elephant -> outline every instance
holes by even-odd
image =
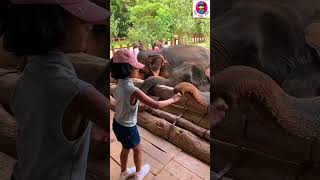
[[[267,0],[269,1],[263,0],[256,0],[253,2],[267,2],[268,4],[273,3],[280,3],[294,9],[296,11],[302,16],[306,26],[311,23],[318,20],[318,18],[320,7],[320,2],[317,0]],[[234,7],[237,3],[242,2],[251,2],[248,0],[229,0],[225,1],[214,1],[212,6],[215,13],[213,14],[213,18],[216,18],[215,19],[224,15]]]
[[[148,92],[149,89],[158,84],[165,85],[173,87],[178,84],[182,82],[188,82],[196,86],[199,90],[208,92],[210,84],[209,81],[210,59],[209,50],[204,47],[193,45],[182,45],[180,46],[175,46],[167,48],[162,48],[159,52],[146,51],[138,53],[138,59],[141,63],[145,64],[145,68],[141,69],[139,74],[141,78],[145,79],[144,83],[140,87],[144,92]]]
[[[318,148],[320,144],[320,96],[309,98],[297,98],[290,95],[283,91],[275,81],[268,75],[256,69],[246,66],[231,66],[218,73],[211,81],[211,89],[212,93],[210,98],[211,104],[210,110],[212,121],[211,137],[216,140],[212,142],[214,156],[212,160],[215,164],[212,169],[218,171],[225,167],[226,162],[233,161],[233,166],[228,174],[240,179],[318,179],[319,173],[310,177],[314,178],[302,178],[310,172],[315,171],[320,171],[317,165],[320,161]],[[233,112],[237,114],[238,109],[248,117],[245,120],[240,117],[229,119]],[[227,148],[216,141],[231,143],[232,145]],[[235,146],[240,146],[237,152]],[[265,158],[269,160],[262,163]],[[275,167],[279,165],[280,163],[282,167]],[[242,163],[238,167],[237,163]],[[235,150],[235,153],[229,154]],[[242,162],[238,161],[242,158]],[[258,169],[259,172],[254,171]]]
[[[290,87],[295,86],[299,86],[297,79],[287,79],[297,77],[296,73],[300,73],[300,78],[304,78],[307,83],[309,77],[314,78],[307,70],[303,71],[303,68],[314,68],[312,72],[316,72],[320,78],[319,55],[317,49],[306,41],[304,31],[304,21],[300,14],[293,9],[280,3],[253,2],[247,3],[241,2],[235,4],[230,11],[213,22],[212,27],[212,38],[210,43],[211,47],[211,76],[213,76],[225,68],[234,65],[243,65],[253,67],[267,74],[289,93],[297,97],[311,97],[319,95],[317,90],[320,85],[320,83],[312,84],[306,84],[297,92]]]

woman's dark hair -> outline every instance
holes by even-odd
[[[4,34],[4,48],[9,51],[14,53],[19,56],[37,54],[47,53],[49,51],[54,50],[58,47],[64,43],[65,37],[65,18],[68,12],[58,5],[40,5],[36,4],[28,5],[14,5],[10,4],[7,11],[6,26]]]
[[[131,65],[127,63],[113,63],[113,58],[111,58],[110,65],[111,73],[111,77],[117,80],[118,79],[124,79],[130,76],[131,72],[130,73],[131,67]]]

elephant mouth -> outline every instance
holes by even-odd
[[[226,113],[229,109],[229,107],[226,102],[223,98],[218,98],[214,100],[214,101],[210,107],[210,113],[212,118],[211,121],[211,127],[213,127],[215,126],[222,121],[223,121],[226,115]]]

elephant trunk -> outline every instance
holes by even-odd
[[[160,76],[152,76],[146,79],[140,87],[140,88],[144,93],[148,93],[149,90],[153,87],[157,85],[163,85],[173,87],[178,84],[184,82],[184,80],[182,76],[184,74],[180,73],[173,73],[170,78],[167,79]]]
[[[166,79],[160,76],[152,76],[150,77],[145,80],[144,81],[140,87],[140,91],[141,90],[145,93],[147,94],[151,88],[159,84],[162,85],[170,86],[172,84],[170,80],[171,79]]]
[[[277,123],[287,131],[292,134],[302,138],[313,139],[320,139],[320,97],[299,99],[288,95],[267,75],[253,68],[242,66],[232,66],[219,73],[211,82],[212,93],[211,100],[214,101],[220,98],[224,99],[227,105],[238,104],[242,98],[257,103],[262,106],[263,110],[276,119]]]

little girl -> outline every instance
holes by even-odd
[[[162,108],[178,101],[181,97],[180,93],[175,94],[172,98],[162,101],[155,101],[140,90],[139,88],[135,87],[130,77],[134,77],[134,74],[140,69],[144,67],[144,65],[138,62],[134,54],[130,50],[122,49],[114,53],[113,58],[111,61],[111,76],[115,79],[119,80],[114,93],[114,97],[116,101],[115,108],[115,112],[113,124],[113,129],[118,141],[120,141],[122,145],[122,149],[120,157],[121,171],[120,175],[121,179],[125,179],[135,174],[137,180],[142,180],[148,173],[151,167],[147,164],[141,166],[142,162],[142,153],[139,133],[136,125],[137,123],[138,100],[151,107],[156,108]],[[127,162],[130,149],[133,149],[135,167],[127,168]]]
[[[87,163],[90,141],[92,122],[102,128],[109,122],[109,100],[90,84],[78,78],[74,67],[66,54],[85,52],[88,48],[88,38],[94,24],[106,22],[108,15],[108,11],[88,0],[10,0],[5,19],[3,48],[18,56],[27,57],[28,61],[11,97],[10,107],[16,119],[17,125],[16,150],[18,160],[15,164],[11,180],[86,180]]]

